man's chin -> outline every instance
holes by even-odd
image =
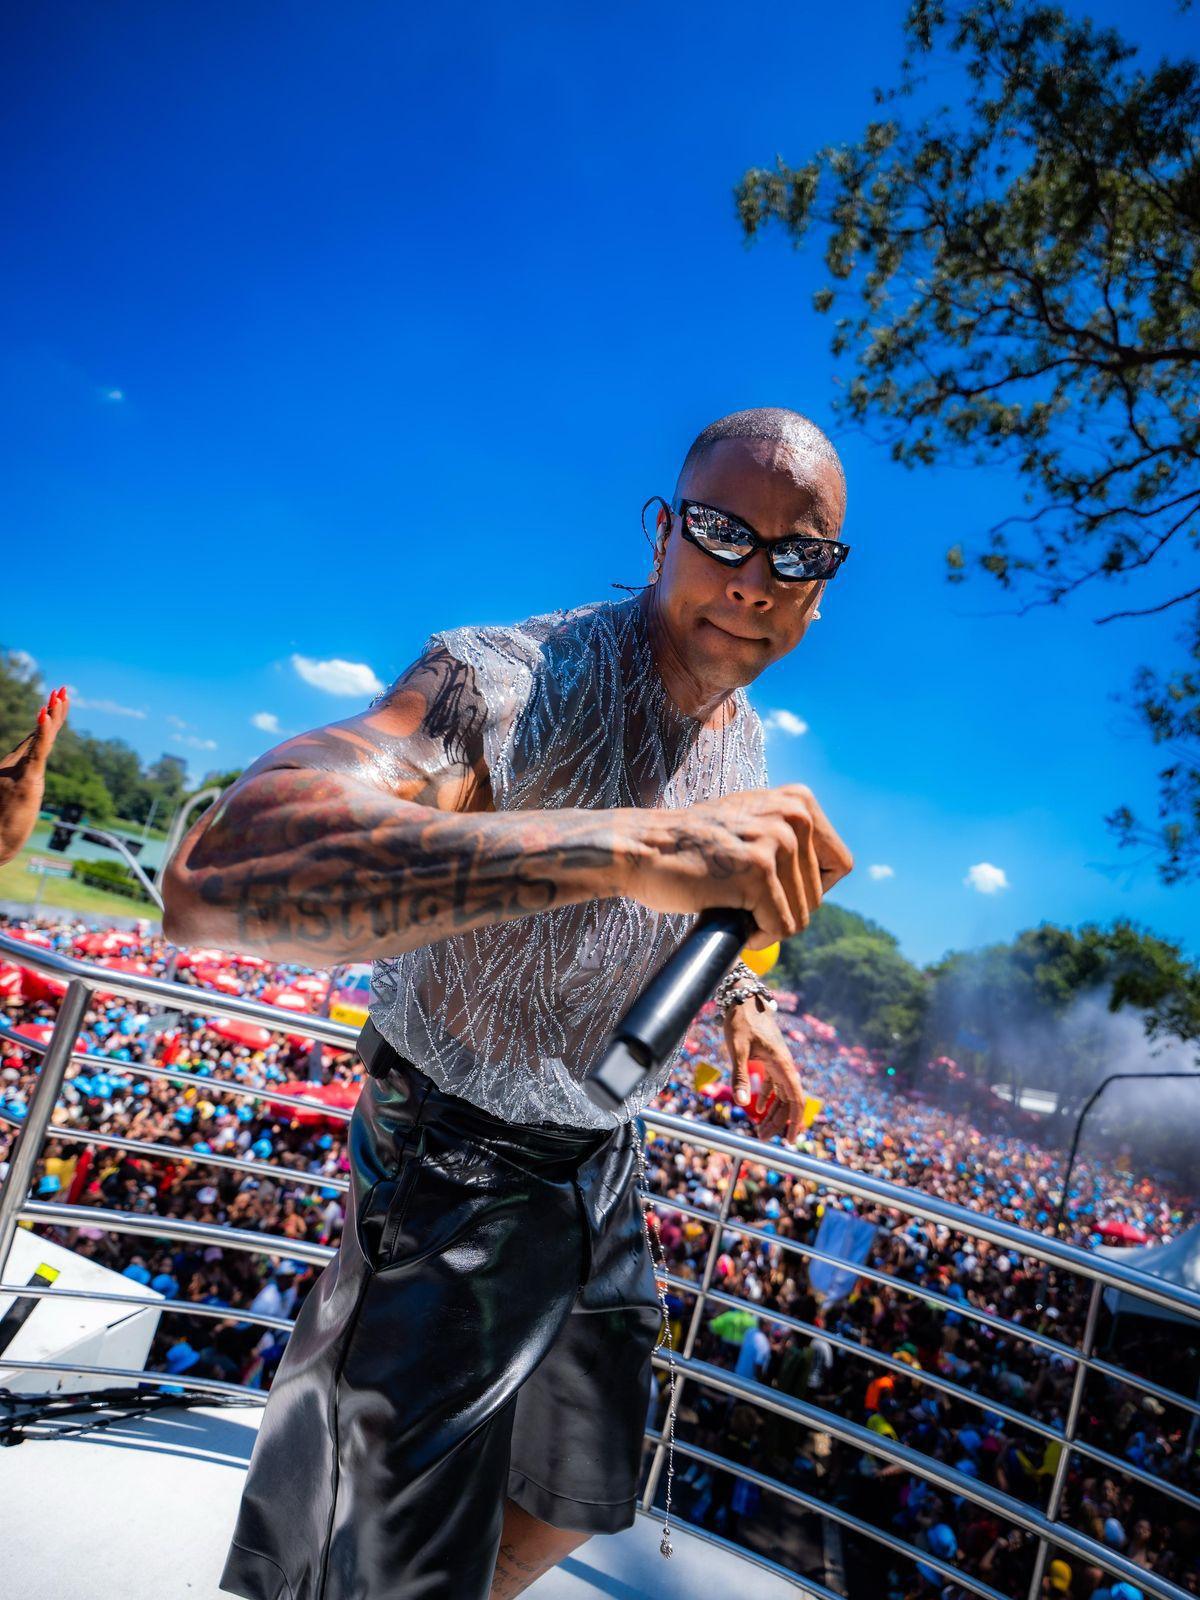
[[[705,618],[700,618],[697,627],[697,638],[711,659],[719,659],[731,672],[739,674],[739,682],[747,682],[763,670],[772,658],[768,641],[741,637],[728,632]]]

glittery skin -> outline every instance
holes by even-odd
[[[445,1090],[509,1121],[601,1129],[629,1121],[654,1098],[679,1054],[666,1061],[615,1111],[594,1106],[581,1086],[615,1024],[696,921],[694,915],[658,913],[631,899],[612,897],[556,908],[456,935],[373,964],[370,1015],[380,1034]],[[643,614],[635,597],[542,614],[510,626],[463,626],[432,634],[425,648],[442,647],[471,667],[488,712],[482,740],[496,810],[647,807],[682,808],[729,792],[767,786],[763,728],[743,689],[732,691],[729,725],[710,730],[678,709],[667,695],[654,661]]]

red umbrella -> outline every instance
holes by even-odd
[[[1100,1224],[1096,1231],[1104,1237],[1128,1244],[1144,1244],[1149,1242],[1149,1236],[1131,1224],[1118,1220],[1109,1219]]]
[[[208,1025],[210,1031],[226,1041],[246,1046],[252,1049],[265,1049],[271,1042],[271,1033],[267,1028],[241,1019],[222,1019],[214,1021]]]
[[[17,1025],[13,1031],[38,1043],[48,1044],[53,1032],[53,1026],[49,1024],[38,1024],[27,1022]]]
[[[287,987],[304,994],[323,997],[328,987],[328,979],[312,975],[301,975],[292,980]]]
[[[121,956],[108,956],[100,959],[99,965],[111,970],[140,975],[152,975],[152,968],[140,958]],[[112,995],[113,991],[106,990],[101,987],[95,991],[98,996],[107,996]]]
[[[19,1000],[22,996],[22,969],[7,963],[0,963],[0,999],[13,1000]]]
[[[201,981],[203,985],[222,993],[241,994],[245,986],[234,974],[211,965],[203,965],[194,967],[195,974]]]
[[[45,934],[37,930],[27,930],[16,928],[6,928],[5,932],[8,937],[43,948],[53,948],[52,940]]]
[[[139,957],[119,956],[106,956],[98,963],[108,969],[142,975],[151,975],[152,971],[151,967]]]
[[[321,1108],[331,1107],[352,1110],[357,1100],[361,1085],[336,1081],[325,1084],[315,1084],[302,1080],[288,1080],[278,1086],[277,1092],[298,1096],[317,1102],[311,1111],[276,1103],[269,1106],[268,1114],[283,1120],[294,1120],[303,1125],[328,1122],[332,1124],[342,1125],[344,1119],[327,1117]]]
[[[53,1001],[62,999],[67,991],[67,981],[27,968],[21,968],[24,997],[32,1001],[46,1000]]]
[[[105,955],[119,953],[127,949],[136,949],[139,942],[136,935],[121,933],[115,930],[96,931],[80,936],[75,943],[76,953],[84,955]]]
[[[259,998],[265,1002],[280,1008],[295,1011],[308,1011],[310,1007],[309,997],[295,989],[282,985],[271,985],[263,990]]]

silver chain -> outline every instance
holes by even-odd
[[[676,1400],[676,1372],[669,1314],[666,1299],[666,1264],[660,1250],[655,1273],[656,1288],[662,1313],[663,1332],[654,1348],[659,1350],[665,1337],[668,1356],[670,1399],[668,1405],[666,1428],[668,1439],[668,1453],[666,1495],[666,1507],[660,1551],[666,1559],[673,1555],[673,1546],[670,1541],[670,1515],[674,1466],[673,1459]],[[648,1194],[649,1188],[646,1172],[644,1151],[636,1118],[631,1123],[638,1166],[640,1187]],[[645,1204],[638,1200],[642,1206],[643,1222],[653,1261],[656,1229],[651,1228]]]

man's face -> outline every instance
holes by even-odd
[[[793,649],[803,637],[828,581],[780,582],[772,572],[765,551],[758,550],[739,568],[726,567],[681,537],[678,514],[673,516],[655,601],[672,642],[699,683],[728,690],[749,684],[769,665]],[[799,533],[838,538],[845,513],[840,478],[835,466],[817,457],[800,457],[788,446],[755,440],[723,440],[711,448],[691,469],[678,488],[679,495],[721,509],[743,519],[768,542]],[[658,531],[665,527],[666,517],[660,506]]]

